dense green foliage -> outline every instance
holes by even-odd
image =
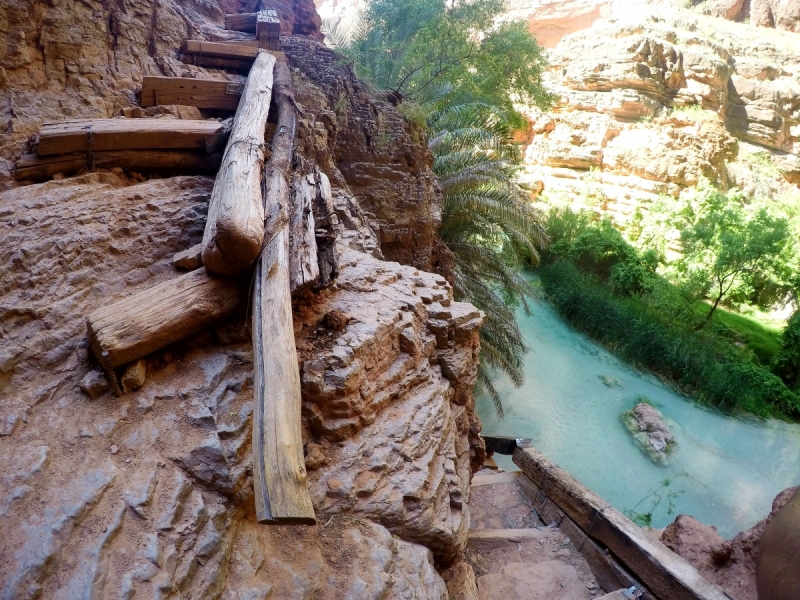
[[[553,100],[542,88],[543,53],[522,22],[494,23],[505,7],[501,0],[372,0],[351,31],[334,30],[332,38],[344,55],[352,61],[359,75],[384,91],[403,113],[428,129],[429,147],[434,157],[433,170],[442,184],[443,197],[441,237],[454,256],[453,284],[456,300],[471,302],[487,314],[481,333],[481,362],[477,384],[494,400],[498,413],[502,415],[502,402],[491,381],[491,369],[502,369],[517,386],[523,382],[522,357],[527,348],[513,310],[521,304],[527,310],[526,300],[534,291],[518,273],[521,266],[538,264],[538,249],[546,246],[547,238],[527,194],[513,182],[522,155],[512,137],[513,129],[526,123],[512,103],[522,102],[544,108]]]
[[[454,290],[456,299],[469,301],[486,313],[481,335],[481,364],[478,375],[479,384],[492,398],[498,411],[502,415],[502,402],[491,382],[489,367],[503,369],[517,386],[522,384],[522,356],[527,348],[517,325],[513,308],[520,303],[527,309],[525,298],[534,292],[518,273],[521,266],[539,264],[538,248],[547,246],[547,239],[537,213],[532,209],[527,194],[513,182],[520,151],[512,140],[510,126],[479,105],[454,105],[432,114],[429,120],[430,136],[429,146],[434,156],[433,168],[443,187],[442,225],[439,234],[455,257]]]
[[[525,22],[505,22],[495,27],[494,21],[504,10],[503,0],[464,0],[460,2],[448,2],[444,0],[371,0],[353,28],[347,31],[335,28],[330,37],[347,58],[352,61],[359,75],[379,89],[391,91],[397,100],[407,99],[422,104],[434,104],[439,108],[453,102],[453,97],[484,103],[505,114],[517,127],[523,124],[513,108],[512,100],[544,107],[552,100],[541,85],[541,75],[545,62],[541,49],[527,30]]]
[[[781,336],[781,349],[774,357],[771,367],[773,372],[780,376],[785,382],[797,392],[800,393],[800,311],[796,311],[789,320]]]
[[[752,208],[744,205],[744,199],[734,193],[724,194],[705,181],[672,213],[672,225],[679,230],[683,249],[682,257],[674,263],[676,270],[684,280],[703,282],[703,293],[713,302],[706,318],[697,325],[699,329],[710,321],[723,298],[736,286],[752,289],[756,282],[776,277],[776,273],[786,261],[786,255],[791,247],[789,243],[789,222],[787,218],[770,214],[766,207]]]
[[[657,273],[658,255],[654,250],[639,251],[608,221],[595,222],[586,214],[574,213],[565,208],[550,211],[546,225],[553,239],[548,263],[539,269],[546,293],[557,309],[572,325],[593,337],[633,364],[656,372],[704,402],[725,408],[738,409],[761,415],[773,414],[800,417],[800,398],[762,364],[749,348],[736,344],[725,326],[715,322],[708,328],[698,330],[695,289],[690,285],[676,285]]]

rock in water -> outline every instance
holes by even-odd
[[[665,465],[669,464],[677,442],[672,432],[665,423],[665,417],[655,408],[646,402],[640,402],[631,410],[623,413],[622,420],[628,430],[632,433],[634,438],[653,461],[658,464]]]

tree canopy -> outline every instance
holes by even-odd
[[[744,198],[735,193],[724,194],[706,182],[700,184],[694,194],[690,194],[673,216],[673,225],[679,230],[683,247],[683,256],[674,264],[682,277],[704,282],[705,291],[712,303],[706,318],[697,327],[702,328],[712,317],[719,304],[736,285],[752,285],[755,281],[778,277],[778,272],[791,255],[790,230],[788,218],[771,214],[766,207],[749,207],[744,202]]]
[[[513,125],[521,127],[522,121],[513,109],[513,101],[545,108],[553,99],[542,87],[541,76],[546,63],[541,49],[526,28],[526,23],[518,21],[496,22],[504,9],[503,0],[463,0],[455,2],[442,0],[372,0],[349,31],[334,28],[329,37],[344,55],[353,61],[359,74],[380,89],[392,91],[399,99],[409,99],[422,105],[454,95],[490,105],[516,118]]]

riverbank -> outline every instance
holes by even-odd
[[[532,349],[525,357],[525,384],[517,389],[509,379],[499,375],[496,385],[504,400],[505,419],[497,419],[491,399],[480,396],[477,408],[486,435],[509,435],[529,437],[538,449],[624,513],[664,481],[685,472],[668,489],[678,493],[670,516],[666,499],[653,509],[653,527],[665,527],[678,513],[691,514],[705,524],[716,526],[723,537],[729,538],[752,526],[770,512],[772,499],[782,490],[800,481],[800,426],[772,419],[758,419],[744,415],[735,417],[704,406],[676,393],[652,375],[636,370],[584,335],[572,329],[547,302],[534,303],[529,317],[520,309],[517,314],[524,337]],[[664,415],[676,423],[677,450],[673,462],[667,467],[654,464],[637,446],[619,418],[622,413],[633,408],[639,395],[649,398]],[[498,461],[502,468],[514,469],[513,465]],[[637,511],[651,510],[649,501]]]

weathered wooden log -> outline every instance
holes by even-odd
[[[315,221],[313,211],[313,205],[317,192],[317,179],[314,172],[294,178],[292,186],[291,213],[289,224],[290,234],[289,272],[291,292],[310,287],[319,280],[319,267],[317,257],[317,247],[315,231]]]
[[[247,291],[239,283],[213,276],[201,268],[94,311],[87,318],[89,338],[93,352],[110,376],[116,393],[120,394],[114,368],[124,365],[162,348],[215,322],[230,316],[243,306]]]
[[[214,57],[236,59],[248,59],[253,62],[259,53],[259,47],[257,41],[250,41],[236,44],[228,43],[210,42],[194,40],[186,40],[182,46],[181,51],[185,54],[198,54]]]
[[[244,87],[242,83],[222,80],[209,80],[181,77],[149,77],[144,77],[140,102],[142,107],[146,107],[162,105],[176,105],[191,106],[208,109],[236,110]]]
[[[316,166],[306,174],[295,177],[292,186],[292,195],[290,223],[290,279],[292,292],[308,288],[325,288],[338,276],[338,256],[335,245],[337,236],[338,218],[333,207],[332,192],[328,178]]]
[[[264,189],[264,199],[270,220],[268,239],[256,268],[252,304],[252,324],[254,355],[253,469],[257,520],[262,523],[293,524],[315,524],[316,520],[307,487],[307,474],[305,469],[301,428],[301,397],[300,378],[294,336],[289,276],[289,233],[287,207],[289,200],[289,185],[286,178],[291,166],[296,120],[292,101],[291,76],[287,63],[282,59],[275,67],[275,99],[278,111],[278,125],[272,141],[272,158],[267,167]]]
[[[203,241],[203,262],[208,269],[221,275],[236,275],[249,269],[259,255],[264,239],[265,215],[261,187],[265,155],[265,130],[273,88],[273,72],[276,60],[273,55],[263,52],[258,55],[249,74],[241,102],[234,118],[234,123],[222,163],[213,187]]]
[[[225,14],[225,29],[249,33],[256,33],[257,19],[258,13],[243,13],[239,14]]]
[[[117,167],[130,171],[153,173],[214,174],[218,170],[222,156],[222,152],[212,152],[172,150],[121,150],[90,153],[76,153],[48,156],[39,156],[35,154],[23,155],[15,164],[14,179],[20,181],[26,180],[39,181],[48,179],[54,175],[74,173],[84,168],[95,169],[111,169]]]
[[[332,190],[328,177],[317,169],[317,192],[313,204],[313,209],[315,220],[315,231],[317,246],[317,258],[320,275],[315,287],[322,288],[329,286],[339,274],[338,253],[336,249],[336,240],[340,231],[338,217],[334,210]]]
[[[513,460],[538,487],[592,539],[605,546],[660,600],[726,600],[726,596],[722,589],[706,581],[689,563],[662,544],[647,537],[638,526],[611,507],[599,496],[584,486],[533,448],[518,448],[514,451]]]
[[[196,149],[209,152],[215,150],[226,138],[229,131],[225,122],[198,120],[162,119],[138,119],[117,118],[113,119],[87,119],[44,123],[40,131],[36,152],[39,156],[48,156],[79,152],[92,152],[128,150]]]

